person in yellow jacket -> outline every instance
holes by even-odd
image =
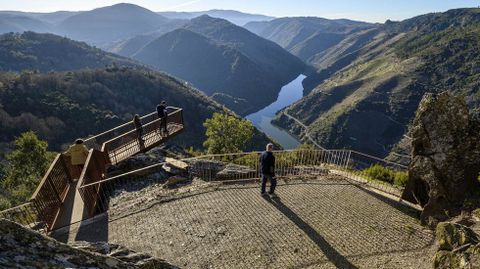
[[[71,159],[71,163],[72,165],[78,167],[82,171],[89,153],[88,149],[83,143],[85,142],[81,139],[77,139],[74,144],[70,146],[68,150],[64,153],[65,155],[70,157]]]

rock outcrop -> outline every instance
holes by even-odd
[[[118,245],[103,243],[93,243],[79,242],[76,246],[72,246],[59,242],[13,222],[4,219],[0,219],[0,268],[60,268],[121,269],[126,268],[130,269],[137,268],[145,269],[170,268],[178,268],[168,264],[162,260],[157,259],[145,254],[136,253]]]
[[[443,222],[438,224],[436,231],[436,235],[438,246],[438,250],[435,255],[434,260],[434,268],[439,269],[471,269],[480,267],[480,250],[479,237],[472,230],[465,226],[458,224],[447,222]]]
[[[426,94],[421,101],[413,125],[412,136],[412,159],[409,169],[409,179],[402,198],[406,200],[420,204],[424,208],[421,217],[422,222],[434,228],[438,222],[443,221],[458,214],[466,199],[480,190],[480,185],[477,178],[480,170],[480,123],[474,119],[469,113],[468,107],[463,99],[445,92],[438,94]]]

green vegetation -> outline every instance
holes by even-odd
[[[84,43],[53,35],[26,32],[22,34],[10,34],[0,35],[0,70],[12,70],[18,73],[0,72],[0,148],[8,148],[8,144],[23,132],[32,130],[42,139],[48,141],[53,150],[59,151],[78,137],[84,137],[101,132],[118,125],[131,120],[134,114],[146,114],[154,111],[157,104],[164,99],[168,105],[182,107],[184,111],[183,116],[186,127],[184,132],[174,140],[178,145],[187,147],[191,146],[201,150],[205,137],[205,128],[201,124],[215,112],[235,115],[200,92],[189,87],[185,83],[164,74],[146,69],[127,66],[136,65],[134,61],[99,50]],[[248,146],[249,150],[261,147],[270,140],[255,128],[252,142]],[[71,70],[82,69],[78,71],[40,73],[55,70]],[[84,68],[104,68],[93,70]],[[5,159],[2,152],[0,160]]]
[[[435,92],[448,91],[456,95],[464,96],[470,108],[479,110],[480,104],[480,70],[478,66],[480,59],[480,22],[479,9],[457,9],[442,13],[428,14],[400,22],[390,22],[377,29],[377,34],[353,53],[348,53],[350,42],[344,44],[346,48],[339,48],[321,63],[323,67],[317,74],[311,75],[303,83],[309,85],[308,79],[317,81],[316,88],[308,95],[287,109],[290,114],[308,126],[309,134],[320,144],[328,148],[349,148],[383,158],[387,156],[393,151],[408,152],[403,140],[423,95],[427,92]],[[288,129],[301,137],[303,129],[285,117],[277,117],[274,122],[284,129]]]
[[[139,66],[135,61],[116,55],[112,54],[90,46],[85,43],[71,40],[67,38],[49,34],[40,34],[32,32],[25,32],[21,34],[17,33],[11,33],[0,35],[0,71],[10,71],[37,70],[41,72],[60,71],[75,70],[85,68],[102,68],[115,62],[120,65]]]
[[[62,146],[70,144],[76,137],[84,137],[104,131],[131,120],[135,113],[146,114],[154,111],[157,104],[163,100],[169,105],[184,108],[183,116],[186,128],[182,134],[174,139],[178,145],[187,147],[192,146],[198,149],[202,149],[202,143],[206,140],[203,122],[217,112],[231,115],[235,115],[201,93],[186,86],[177,80],[161,73],[157,72],[121,67],[113,67],[99,70],[85,70],[74,72],[40,74],[26,73],[20,74],[0,73],[0,142],[8,143],[21,133],[31,130],[35,131],[40,138],[48,141],[53,150],[58,151],[62,150]],[[269,140],[255,128],[252,142],[247,146],[251,150],[263,147]]]
[[[15,140],[15,146],[14,150],[7,154],[7,164],[5,168],[5,175],[0,182],[0,188],[3,189],[3,194],[0,193],[0,210],[26,202],[30,198],[54,157],[55,153],[47,151],[47,142],[39,140],[35,133],[31,132],[26,132]]]
[[[220,102],[241,115],[246,115],[259,110],[274,101],[282,87],[303,72],[305,67],[304,63],[277,45],[253,34],[243,28],[221,19],[202,16],[194,19],[182,28],[170,32],[151,41],[146,38],[144,46],[131,57],[190,82],[210,96],[216,96],[216,100]]]
[[[295,149],[295,150],[276,153],[275,152],[276,164],[277,167],[290,167],[300,165],[319,165],[321,156],[326,156],[322,152],[315,148],[313,145],[302,144]],[[247,155],[241,156],[233,156],[229,158],[220,160],[226,162],[231,162],[240,165],[245,165],[250,167],[254,167],[258,165],[259,159],[259,153],[252,153]]]
[[[323,53],[338,44],[347,37],[362,30],[378,27],[377,25],[362,22],[346,20],[329,20],[321,18],[311,17],[289,17],[285,18],[280,18],[268,21],[255,22],[251,22],[245,25],[245,28],[258,35],[275,42],[309,64],[315,64],[314,60],[316,55]]]
[[[204,125],[206,128],[206,132],[207,140],[203,143],[208,149],[208,153],[215,154],[239,152],[245,150],[252,137],[254,128],[251,122],[229,115],[217,113],[214,113],[212,118],[205,121]]]
[[[375,164],[364,170],[363,169],[362,174],[373,180],[376,180],[389,183],[392,184],[403,187],[406,185],[408,178],[408,173],[406,172],[401,172],[395,171],[389,168],[384,167],[378,164]]]

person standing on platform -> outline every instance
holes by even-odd
[[[133,122],[136,130],[137,136],[138,142],[139,140],[140,149],[143,149],[144,147],[144,142],[145,142],[143,138],[143,128],[140,117],[138,114],[135,114],[134,119],[133,117]]]
[[[160,120],[159,130],[162,136],[168,136],[167,122],[167,118],[168,114],[166,103],[167,102],[163,101],[157,106],[157,114]]]
[[[89,152],[88,148],[84,145],[84,140],[80,139],[77,139],[74,144],[69,147],[68,150],[63,154],[70,157],[72,166],[76,167],[77,169],[76,174],[77,179],[80,175],[83,169],[88,156]]]
[[[275,175],[275,157],[273,153],[273,145],[274,144],[270,143],[266,145],[266,150],[261,154],[260,159],[262,177],[261,188],[261,194],[264,195],[266,194],[266,183],[268,179],[270,182],[270,188],[269,193],[271,197],[276,197],[276,194],[274,193],[277,183]]]

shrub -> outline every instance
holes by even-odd
[[[240,152],[245,149],[245,147],[252,139],[254,127],[251,122],[232,116],[218,113],[214,113],[212,118],[205,121],[204,126],[206,129],[206,135],[207,139],[204,143],[204,146],[208,148],[208,153],[213,154],[229,153]]]
[[[1,194],[0,196],[0,211],[6,210],[7,209],[11,207],[11,203],[10,202],[7,198],[2,196]]]
[[[406,172],[393,172],[395,173],[394,184],[398,186],[405,187],[406,184],[408,180],[408,173]]]
[[[384,167],[378,164],[374,164],[368,168],[363,170],[363,173],[372,179],[397,185],[398,186],[405,186],[406,183],[408,179],[408,174],[405,172],[398,172],[393,170],[389,168]]]

